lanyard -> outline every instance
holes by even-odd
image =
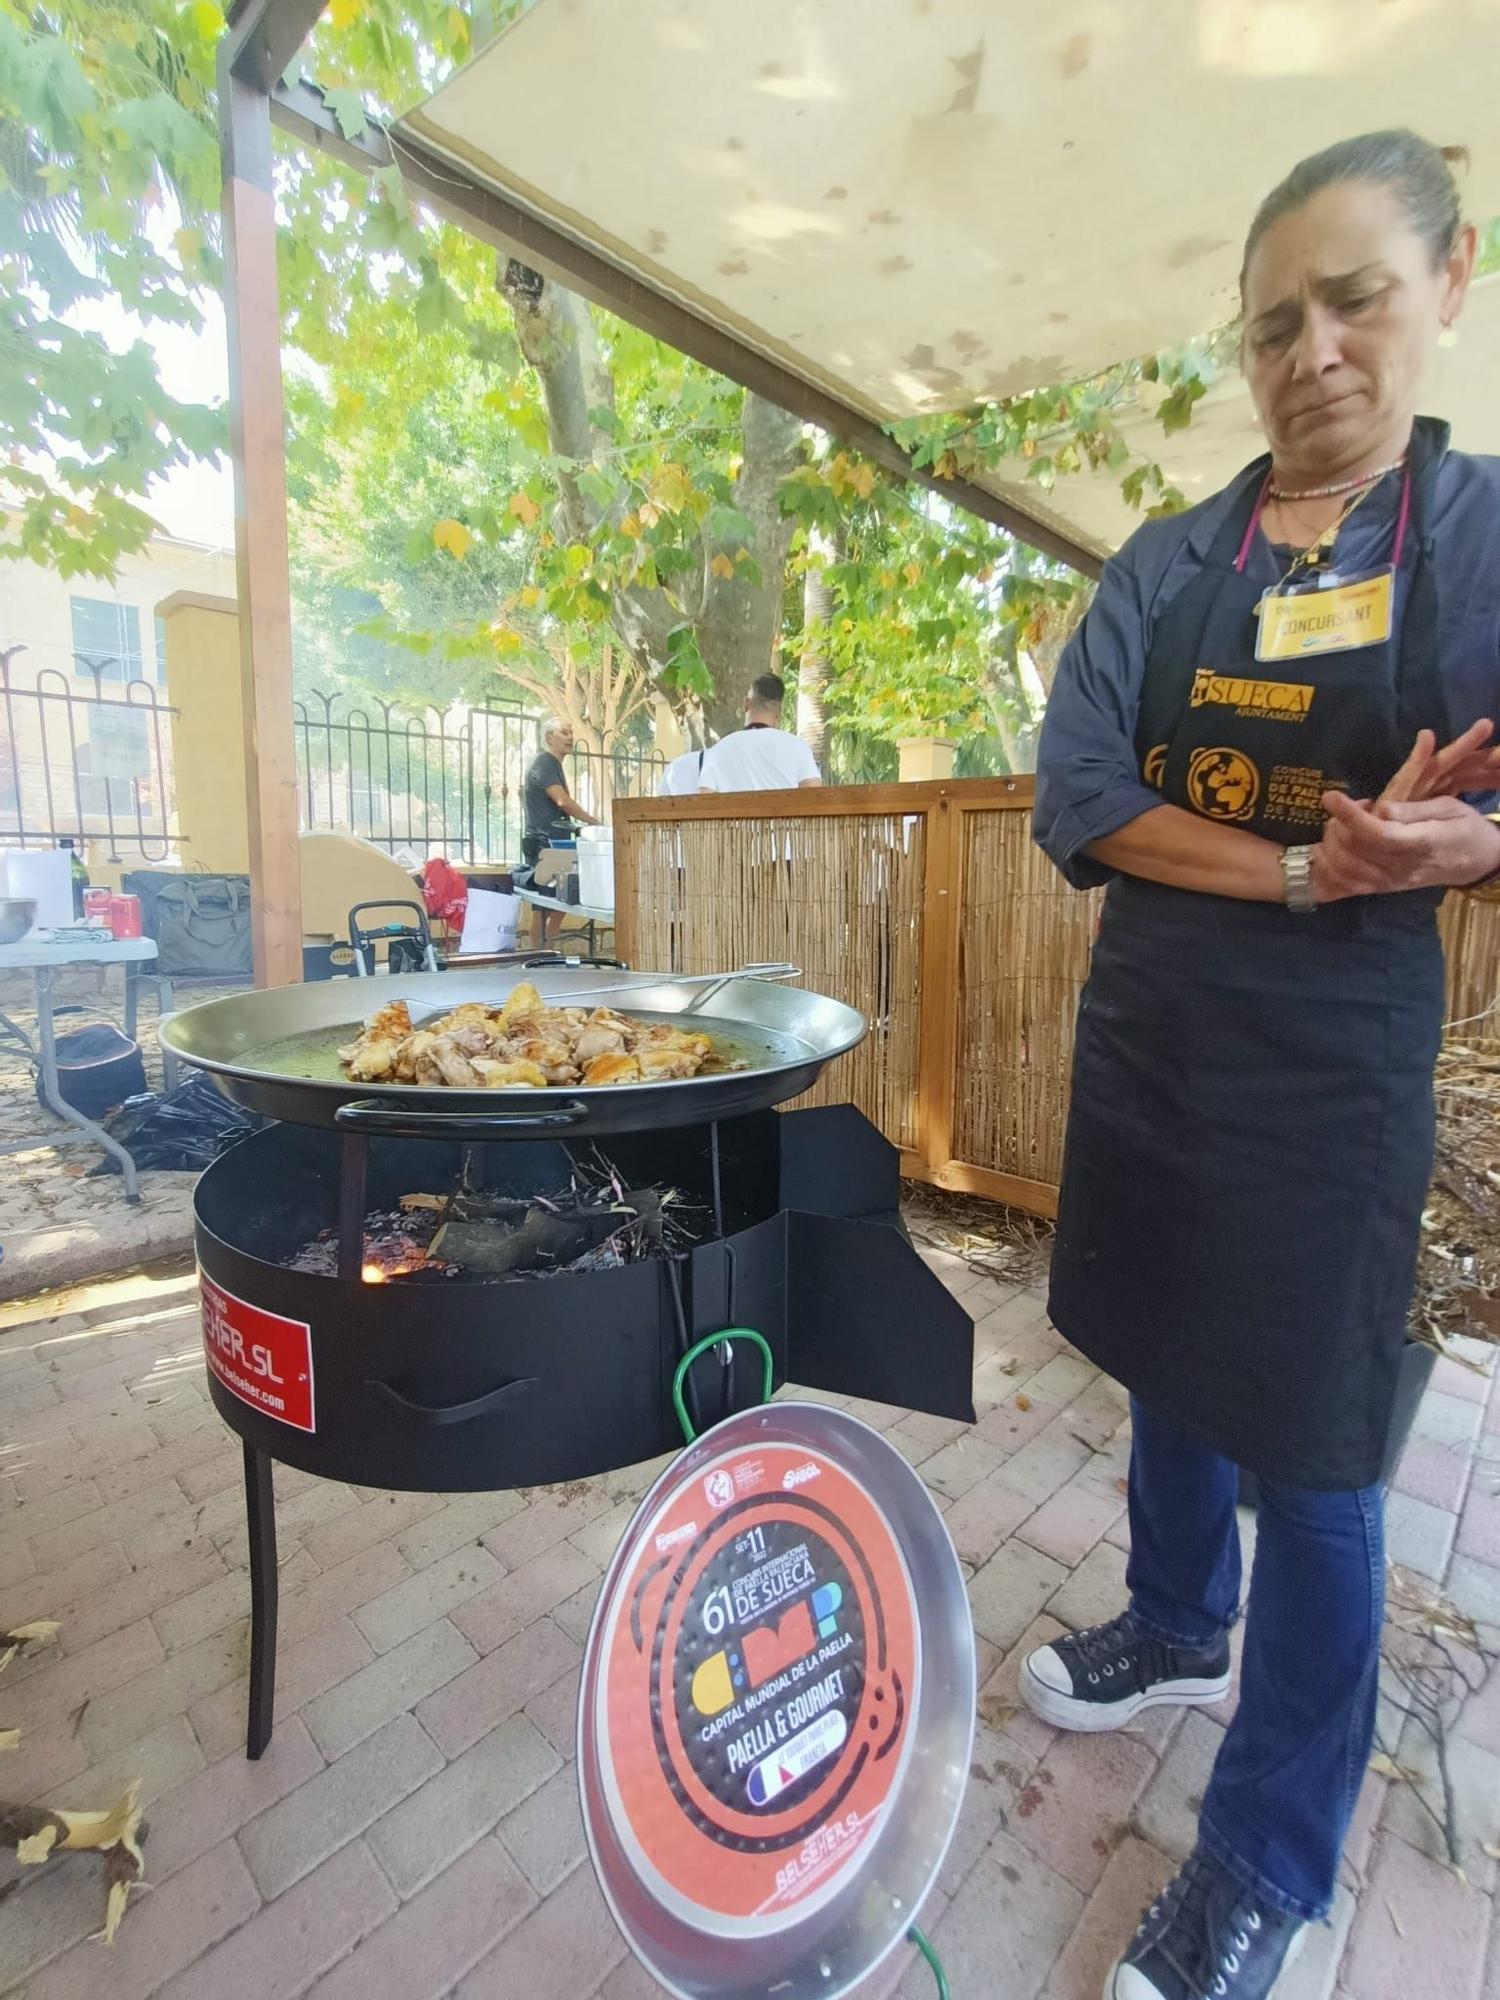
[[[1403,481],[1394,538],[1391,567],[1399,572],[1410,512],[1411,490],[1411,476],[1409,466],[1403,469]],[[1254,538],[1259,527],[1271,485],[1271,474],[1269,470],[1257,498],[1234,565],[1237,573],[1243,574]]]

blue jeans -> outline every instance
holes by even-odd
[[[1367,1765],[1374,1732],[1384,1602],[1384,1490],[1318,1491],[1261,1481],[1257,1546],[1248,1607],[1239,1706],[1217,1758],[1200,1816],[1200,1841],[1236,1878],[1274,1907],[1309,1920],[1326,1915],[1335,1889],[1339,1859]],[[1127,1578],[1138,1622],[1166,1640],[1189,1645],[1212,1643],[1236,1621],[1240,1605],[1241,1560],[1235,1513],[1239,1474],[1236,1466],[1133,1399],[1133,1443],[1129,1487],[1131,1552]]]

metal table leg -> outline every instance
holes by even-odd
[[[138,1008],[140,975],[138,962],[127,962],[124,966],[124,1033],[132,1040],[138,1040]]]
[[[38,1022],[38,1062],[42,1101],[56,1116],[85,1134],[91,1141],[120,1164],[128,1203],[137,1203],[140,1197],[138,1177],[132,1156],[98,1124],[67,1103],[61,1094],[56,1052],[52,997],[55,971],[50,967],[37,967],[34,972]]]
[[[251,1598],[251,1646],[247,1732],[247,1757],[259,1760],[270,1741],[273,1729],[279,1590],[272,1460],[246,1442],[243,1447],[245,1476]]]

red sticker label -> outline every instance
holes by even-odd
[[[616,1587],[603,1640],[596,1717],[608,1811],[631,1864],[660,1900],[726,1936],[763,1934],[802,1919],[833,1894],[884,1821],[906,1767],[920,1658],[916,1612],[904,1559],[885,1517],[861,1485],[826,1457],[795,1445],[764,1442],[699,1469],[665,1497]]]
[[[200,1270],[202,1328],[208,1368],[228,1391],[260,1413],[308,1432],[315,1431],[313,1372],[309,1323],[273,1314],[230,1293]]]

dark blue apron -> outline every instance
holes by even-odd
[[[1260,1477],[1312,1488],[1358,1488],[1378,1480],[1391,1418],[1434,1142],[1432,1080],[1444,1007],[1436,891],[1359,899],[1304,915],[1120,877],[1111,884],[1080,1012],[1050,1300],[1051,1318],[1069,1340],[1163,1415]],[[1392,642],[1275,665],[1254,660],[1258,586],[1244,565],[1261,482],[1251,479],[1194,579],[1161,616],[1147,659],[1137,742],[1144,770],[1168,802],[1290,843],[1315,839],[1303,784],[1269,780],[1283,766],[1369,796],[1395,772],[1420,726],[1447,733],[1437,650],[1436,586],[1425,522],[1447,432],[1419,424],[1409,461],[1405,607]],[[1292,679],[1311,696],[1267,697],[1258,684]]]

